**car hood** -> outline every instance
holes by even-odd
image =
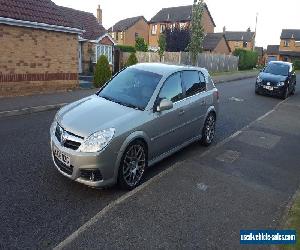
[[[127,107],[121,105],[107,100],[103,98],[96,95],[93,95],[80,100],[70,104],[64,107],[58,112],[57,117],[57,122],[66,130],[79,136],[86,137],[90,135],[95,132],[110,128],[117,128],[127,123],[125,121],[132,121],[138,115],[144,111],[137,110]]]
[[[260,77],[263,81],[272,82],[278,82],[285,81],[287,78],[287,76],[277,75],[272,74],[268,73],[261,72],[259,75]]]

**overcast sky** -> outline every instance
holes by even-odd
[[[259,13],[257,31],[257,46],[263,46],[265,47],[269,44],[279,44],[281,31],[283,28],[300,29],[300,0],[225,0],[205,0],[208,6],[217,26],[215,32],[221,31],[224,25],[227,30],[236,31],[244,31],[250,26],[253,31],[255,28],[256,13]],[[109,28],[117,21],[124,18],[142,15],[149,21],[162,7],[172,7],[192,4],[194,0],[114,0],[53,0],[56,4],[90,12],[96,14],[97,5],[100,4],[103,11],[103,24],[105,28]]]

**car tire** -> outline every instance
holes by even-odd
[[[291,90],[291,95],[294,95],[296,90],[296,85],[294,85],[292,92]]]
[[[289,89],[287,86],[281,97],[281,99],[285,100],[286,99],[288,98],[289,94]]]
[[[126,149],[122,157],[118,173],[118,185],[123,189],[128,190],[132,190],[138,186],[143,178],[144,172],[146,168],[148,163],[147,150],[145,144],[141,141],[138,140],[131,143]]]
[[[205,146],[210,146],[212,143],[214,138],[215,132],[216,121],[216,117],[214,113],[209,113],[205,121],[204,126],[202,130],[202,133],[201,144]]]

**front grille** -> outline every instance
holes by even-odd
[[[90,181],[96,182],[97,181],[101,181],[103,178],[101,174],[100,170],[89,170],[84,169],[80,170],[80,177],[85,180]]]
[[[61,145],[65,147],[73,150],[77,150],[81,145],[81,143],[77,141],[74,141],[77,139],[81,141],[84,139],[83,137],[79,136],[65,130],[58,124],[57,124],[55,132],[55,135],[57,139],[61,144]],[[62,133],[65,137],[65,140],[63,144],[62,142]],[[75,140],[71,140],[69,137],[75,138]]]
[[[72,175],[73,173],[73,168],[75,168],[71,165],[70,167],[60,161],[54,156],[54,159],[55,163],[60,170],[65,173],[69,175]]]
[[[271,84],[268,86],[274,86],[272,87],[277,86],[277,82],[264,81],[263,80],[262,85],[267,85],[267,83]]]

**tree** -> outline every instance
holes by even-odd
[[[108,60],[106,56],[105,55],[101,55],[97,62],[94,75],[94,83],[95,87],[99,88],[101,87],[111,78],[112,74]]]
[[[194,0],[192,15],[191,26],[191,40],[188,49],[190,51],[192,63],[194,65],[196,64],[197,56],[198,54],[202,52],[204,36],[204,30],[201,23],[202,17],[203,16],[204,2],[203,0]]]
[[[148,50],[148,46],[143,37],[137,37],[136,40],[135,47],[136,51],[138,51],[147,52]]]
[[[128,67],[134,65],[138,63],[138,60],[135,54],[136,53],[131,53],[126,63],[126,67]]]
[[[160,34],[159,38],[158,43],[159,48],[158,53],[160,57],[160,61],[161,61],[166,50],[166,38],[165,34]]]
[[[165,31],[166,41],[166,51],[171,52],[177,52],[186,51],[188,46],[190,42],[190,32],[189,28],[180,29],[179,27],[175,27],[174,29],[167,28]]]

